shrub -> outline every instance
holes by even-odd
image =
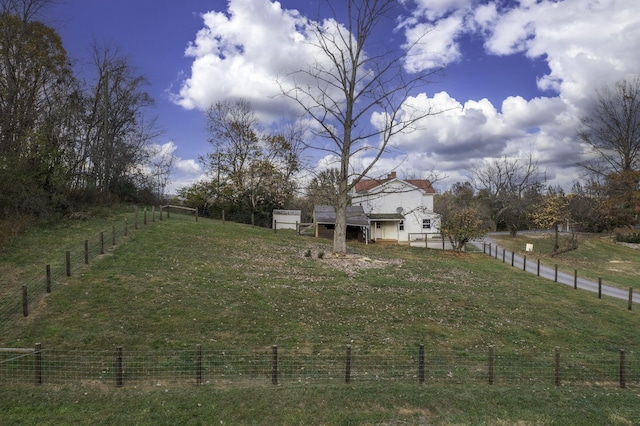
[[[640,233],[636,232],[632,233],[625,234],[617,233],[616,236],[616,241],[619,242],[631,243],[636,244],[640,244]]]

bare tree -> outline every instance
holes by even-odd
[[[597,91],[597,96],[588,113],[582,120],[582,127],[578,134],[579,138],[591,147],[596,155],[592,160],[581,164],[589,171],[601,176],[605,176],[611,173],[619,173],[640,169],[640,75],[632,79],[619,81],[612,87],[605,87]]]
[[[427,77],[434,72],[409,74],[404,71],[403,51],[388,49],[382,45],[374,45],[376,34],[386,20],[392,18],[398,4],[397,0],[345,0],[346,18],[344,26],[340,24],[337,18],[309,24],[306,42],[318,51],[318,59],[304,68],[287,75],[287,80],[280,81],[282,93],[297,102],[308,116],[314,120],[319,130],[316,134],[318,138],[313,147],[327,152],[338,159],[338,191],[333,249],[336,254],[346,254],[346,210],[351,189],[371,170],[380,157],[388,151],[392,138],[400,133],[415,130],[417,122],[432,113],[431,109],[423,110],[412,106],[405,102],[412,92],[427,82]],[[372,158],[361,170],[355,171],[350,162],[354,156],[368,151]],[[369,121],[374,113],[378,119],[377,126],[371,126]]]
[[[136,73],[128,58],[119,52],[117,48],[109,45],[101,46],[94,42],[92,53],[96,79],[88,94],[85,145],[88,155],[86,174],[107,202],[111,195],[122,191],[123,186],[129,185],[131,171],[146,160],[148,144],[160,134],[155,124],[155,120],[145,121],[146,110],[153,105],[154,101],[144,89],[149,84],[145,77]]]
[[[504,224],[513,237],[526,224],[530,210],[539,197],[543,186],[542,176],[538,169],[538,165],[532,154],[528,154],[524,159],[503,157],[487,160],[469,170],[475,189],[479,192],[479,196],[485,199],[492,212],[492,218],[496,224]]]
[[[605,87],[597,91],[597,95],[588,113],[582,120],[582,127],[578,133],[579,138],[592,149],[594,156],[589,160],[580,164],[588,171],[592,179],[596,179],[604,189],[604,193],[611,207],[611,212],[621,224],[631,224],[640,212],[640,194],[639,190],[640,180],[640,76],[631,79],[618,81],[613,87]]]

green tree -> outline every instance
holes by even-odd
[[[65,108],[73,102],[73,92],[77,89],[61,39],[55,30],[35,20],[37,14],[50,2],[43,0],[1,0],[0,5],[0,208],[4,214],[11,212],[45,213],[55,198],[60,186],[66,181],[65,171],[68,166],[68,131],[64,121],[67,117]]]
[[[254,222],[254,216],[269,217],[273,208],[282,208],[292,201],[296,189],[295,178],[301,167],[301,156],[302,144],[300,138],[300,132],[290,127],[276,134],[267,134],[258,127],[258,121],[250,103],[244,99],[233,102],[226,101],[214,104],[207,110],[208,128],[213,151],[201,158],[213,177],[214,199],[217,206],[226,205],[245,217],[240,220]]]
[[[452,186],[450,190],[436,196],[434,202],[434,211],[440,215],[440,229],[442,234],[448,238],[452,246],[455,251],[461,251],[470,240],[482,237],[492,229],[493,225],[486,207],[474,194],[471,184],[468,182],[462,183],[458,182]]]

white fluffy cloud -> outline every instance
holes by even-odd
[[[415,9],[399,24],[398,29],[405,38],[403,45],[411,48],[405,64],[410,72],[464,62],[469,52],[464,50],[466,38],[480,39],[487,55],[504,57],[516,54],[545,62],[548,68],[535,77],[541,94],[533,98],[514,93],[502,100],[501,104],[494,104],[487,99],[454,99],[445,91],[435,94],[415,93],[409,102],[440,108],[442,112],[425,120],[421,130],[400,136],[394,143],[401,153],[384,159],[378,164],[379,175],[396,168],[414,176],[435,165],[450,176],[460,177],[468,166],[482,159],[535,152],[551,183],[569,184],[578,176],[574,164],[583,154],[574,138],[584,103],[599,87],[640,72],[640,17],[637,0],[522,0],[515,2],[468,0],[417,0]],[[297,11],[287,9],[277,2],[266,0],[229,0],[227,11],[212,11],[203,15],[203,26],[185,53],[194,60],[190,72],[173,101],[187,109],[204,109],[216,101],[243,97],[250,100],[265,120],[280,117],[292,107],[280,94],[279,82],[289,72],[317,59],[307,43],[301,43],[303,29],[310,21]]]
[[[229,2],[227,12],[212,11],[202,15],[204,26],[197,34],[195,39],[186,50],[185,54],[193,59],[190,76],[185,80],[178,94],[174,96],[174,101],[185,108],[204,110],[214,103],[223,99],[243,98],[249,100],[260,109],[260,105],[269,104],[269,108],[276,116],[286,106],[281,104],[276,97],[280,92],[277,79],[283,74],[295,69],[301,58],[308,58],[307,46],[298,42],[299,36],[296,28],[305,25],[306,20],[295,11],[284,10],[278,2],[246,0],[234,0]]]

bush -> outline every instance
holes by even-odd
[[[640,244],[640,233],[636,232],[632,233],[625,234],[617,233],[616,236],[616,241],[618,242],[622,242],[636,244]]]

